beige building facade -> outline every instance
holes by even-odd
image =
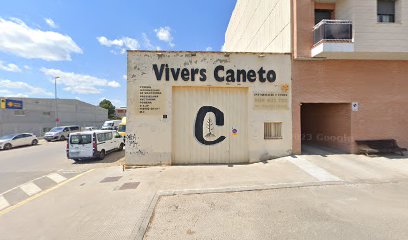
[[[225,38],[225,51],[290,53],[292,57],[292,67],[293,153],[302,153],[302,146],[311,145],[321,145],[347,152],[357,152],[355,140],[380,139],[396,139],[400,146],[408,147],[408,94],[408,0],[292,0],[283,2],[278,0],[238,0],[230,21]],[[273,16],[276,11],[282,19],[276,20]],[[263,26],[268,26],[265,30]]]
[[[235,53],[193,52],[162,52],[128,51],[128,92],[126,164],[137,165],[207,164],[228,164],[257,162],[291,154],[292,148],[291,58],[289,54],[257,54]]]

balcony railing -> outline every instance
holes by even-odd
[[[322,20],[321,22],[314,26],[313,30],[314,34],[314,45],[317,45],[322,42],[328,41],[337,42],[335,41],[344,42],[352,42],[352,21],[346,20]]]

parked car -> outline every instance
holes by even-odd
[[[85,127],[81,130],[84,131],[91,131],[98,130],[98,128],[93,126],[89,126],[91,127]]]
[[[101,129],[104,130],[117,130],[119,125],[122,121],[120,120],[108,120],[110,121],[105,121]]]
[[[0,149],[6,150],[10,149],[14,147],[29,145],[34,145],[38,144],[38,140],[37,138],[34,134],[30,133],[19,133],[21,134],[16,134],[8,135],[0,137]]]
[[[69,135],[72,133],[78,132],[80,131],[80,127],[78,126],[59,126],[61,127],[56,127],[52,128],[49,132],[45,133],[44,138],[45,140],[50,141],[64,140],[68,139]]]
[[[124,144],[122,138],[116,131],[112,130],[97,130],[95,131],[89,131],[74,133],[70,134],[69,139],[66,150],[68,159],[73,159],[71,160],[77,161],[96,158],[101,160],[105,158],[106,154],[116,150],[121,151],[123,150]]]

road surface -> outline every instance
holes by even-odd
[[[61,170],[86,170],[100,166],[105,166],[114,163],[124,155],[124,151],[120,153],[114,153],[106,157],[104,161],[89,161],[78,164],[71,160],[67,159],[65,150],[66,148],[66,142],[50,142],[40,141],[40,144],[36,146],[30,146],[17,148],[5,151],[0,151],[0,193],[4,192],[10,189],[48,174]]]

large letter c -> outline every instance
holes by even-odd
[[[217,144],[221,142],[226,138],[225,136],[221,136],[215,140],[213,141],[208,141],[204,139],[203,132],[203,126],[206,114],[210,112],[214,113],[216,120],[216,125],[219,126],[223,126],[224,124],[224,116],[223,112],[216,108],[211,106],[203,106],[198,111],[195,123],[195,136],[197,140],[201,143],[205,145],[212,145]]]

